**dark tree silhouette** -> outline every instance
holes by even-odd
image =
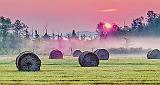
[[[155,24],[155,19],[159,16],[153,11],[148,11],[147,16],[148,25],[149,24],[153,24],[151,25]]]
[[[25,39],[29,39],[28,40],[30,39],[30,35],[28,29],[26,29],[24,30],[25,34]]]
[[[77,38],[79,37],[77,35],[74,29],[72,32],[72,38],[76,39]]]
[[[148,11],[147,15],[147,19],[146,17],[148,24],[147,22],[148,26],[147,24],[147,29],[151,35],[160,35],[160,15],[156,13],[153,11]]]
[[[104,39],[107,38],[108,35],[107,34],[104,30],[104,27],[105,23],[101,22],[100,21],[97,25],[97,30],[96,31],[98,34],[100,38],[100,39]]]
[[[29,27],[23,23],[19,20],[16,20],[14,24],[13,25],[15,31],[18,37],[22,36],[21,35],[22,32],[23,34],[24,29]]]
[[[39,39],[40,37],[37,30],[35,30],[35,39]]]
[[[43,39],[48,40],[50,39],[50,36],[48,35],[47,28],[46,31],[43,37]]]
[[[144,22],[143,24],[144,17],[140,17],[138,18],[133,20],[132,25],[132,30],[136,32],[142,32],[144,28]]]
[[[55,35],[56,37],[55,33],[52,33],[52,39],[55,39]]]

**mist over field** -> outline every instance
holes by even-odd
[[[105,49],[116,48],[114,49],[119,48],[126,48],[126,45],[128,45],[127,48],[134,48],[151,49],[158,49],[160,48],[159,41],[160,43],[160,38],[158,37],[129,37],[127,38],[129,41],[127,44],[126,41],[123,37],[119,38],[121,37],[117,38],[110,38],[109,40],[109,38],[105,40],[88,40],[84,41],[71,39],[72,40],[54,40],[42,41],[38,43],[33,43],[31,42],[26,45],[28,45],[26,49],[30,49],[30,50],[34,49],[36,51],[42,53],[40,52],[45,53],[49,53],[53,50],[56,49],[61,50],[64,54],[69,55],[75,50],[80,49],[78,50],[87,51],[94,51],[98,49]]]

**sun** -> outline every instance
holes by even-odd
[[[109,23],[105,23],[104,27],[107,29],[113,28],[111,27],[113,26]]]

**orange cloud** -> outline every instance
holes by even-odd
[[[111,12],[119,10],[117,9],[108,9],[104,10],[99,10],[96,12]]]

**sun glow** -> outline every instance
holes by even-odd
[[[112,27],[112,25],[108,23],[105,23],[104,27],[107,29],[111,29]]]

